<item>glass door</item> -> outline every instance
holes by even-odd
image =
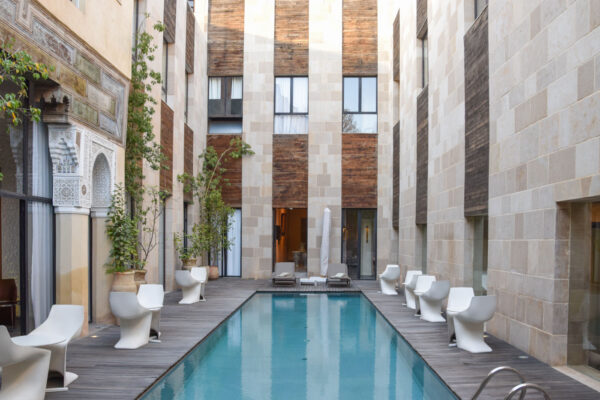
[[[221,276],[233,276],[237,277],[241,276],[241,250],[242,246],[241,239],[242,234],[241,225],[242,214],[240,209],[235,209],[233,214],[230,218],[229,227],[227,235],[227,239],[230,243],[230,247],[228,250],[224,250],[223,253],[219,259],[220,272]]]
[[[376,261],[377,257],[376,252],[377,247],[376,228],[376,209],[344,209],[342,217],[342,262],[347,264],[350,277],[354,279],[374,279],[376,274]]]

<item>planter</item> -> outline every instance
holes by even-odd
[[[219,270],[217,266],[209,266],[208,269],[208,279],[211,280],[215,280],[219,278]]]
[[[139,291],[139,287],[141,284],[145,284],[148,282],[145,280],[145,276],[147,272],[147,271],[143,269],[140,270],[135,270],[134,273],[136,289],[136,293],[138,289]]]
[[[137,293],[137,288],[135,280],[135,271],[127,271],[125,272],[115,272],[113,275],[113,280],[112,284],[111,291],[116,292],[130,292]]]
[[[191,259],[190,259],[183,261],[183,269],[190,270],[192,268],[197,266],[197,259],[195,258]]]

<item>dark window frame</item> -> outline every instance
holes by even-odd
[[[185,79],[185,101],[184,116],[184,120],[187,125],[188,120],[189,104],[189,79],[191,74],[187,73],[186,72]]]
[[[421,88],[423,89],[428,86],[429,81],[428,77],[429,69],[429,65],[428,52],[429,48],[428,37],[428,32],[426,31],[423,36],[423,37],[419,39],[421,43],[421,74],[422,72],[421,81]]]
[[[378,82],[378,76],[367,76],[343,76],[342,101],[342,108],[343,114],[378,114],[378,92],[377,88]],[[344,106],[345,92],[345,85],[344,83],[346,78],[358,78],[359,85],[358,90],[359,90],[358,97],[358,111],[346,111]],[[375,78],[375,85],[376,89],[375,92],[375,111],[362,111],[362,82],[363,78]]]
[[[168,84],[169,62],[169,43],[163,39],[163,58],[166,52],[166,58],[165,69],[166,70],[162,71],[162,65],[161,66],[161,95],[164,96],[163,101],[167,102],[168,94]],[[162,64],[162,58],[160,63]]]
[[[239,75],[234,76],[209,76],[208,78],[210,83],[210,79],[220,79],[221,87],[221,95],[220,99],[211,99],[209,95],[210,89],[210,84],[208,85],[207,92],[207,105],[211,102],[223,102],[224,114],[210,114],[210,107],[207,107],[208,111],[208,120],[228,119],[239,119],[243,118],[243,100],[244,96],[243,81],[243,76]],[[232,99],[231,95],[233,78],[242,78],[242,97],[239,99]],[[242,103],[240,114],[231,114],[231,102],[234,100],[241,101]]]
[[[277,94],[275,90],[274,91],[274,101],[273,105],[274,109],[274,116],[281,115],[292,115],[301,116],[309,114],[309,110],[310,104],[308,100],[308,92],[307,95],[307,112],[293,112],[294,98],[294,91],[293,82],[295,78],[304,78],[308,80],[308,76],[300,75],[284,75],[280,76],[275,76],[274,87],[276,90],[276,79],[281,78],[286,78],[290,79],[290,112],[276,112],[276,104]],[[308,90],[308,84],[307,86],[307,92]]]

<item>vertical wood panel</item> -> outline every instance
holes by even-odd
[[[186,72],[190,74],[194,72],[194,57],[195,35],[195,18],[192,10],[188,5],[186,16],[186,53],[185,64]]]
[[[399,172],[400,164],[400,133],[399,122],[395,124],[393,131],[393,201],[392,224],[394,229],[399,229],[399,209],[400,175],[400,170]]]
[[[424,37],[427,31],[427,0],[415,0],[417,3],[416,24],[417,30],[417,37],[421,39]]]
[[[377,146],[378,136],[371,134],[342,134],[342,208],[377,208]]]
[[[275,34],[274,65],[275,75],[308,75],[308,0],[276,0],[275,5]]]
[[[174,43],[175,39],[176,21],[176,0],[164,0],[164,11],[163,15],[164,27],[163,36],[164,34],[164,40],[168,43]]]
[[[486,8],[465,35],[464,40],[465,56],[464,60],[465,70],[465,173],[464,212],[465,216],[487,215],[488,209],[489,177],[489,91],[488,26],[488,12]]]
[[[377,0],[343,0],[343,47],[342,70],[344,75],[377,75],[377,55],[378,51],[377,34]]]
[[[173,122],[174,114],[170,107],[165,102],[161,102],[161,132],[160,143],[162,147],[162,151],[166,159],[163,163],[167,168],[160,169],[160,189],[171,193],[173,189]]]
[[[239,76],[243,75],[244,19],[244,0],[211,0],[209,6],[208,45],[208,76]]]
[[[184,124],[184,172],[189,175],[193,175],[193,169],[194,159],[193,155],[194,141],[194,133],[192,129],[186,124]],[[192,200],[192,193],[184,193],[184,200],[188,201]]]
[[[278,208],[290,207],[299,208],[308,208],[308,135],[273,135],[273,198],[272,196],[273,207]]]
[[[222,185],[222,196],[225,203],[232,207],[241,207],[242,201],[241,191],[242,185],[242,158],[238,159],[232,159],[228,162],[223,164],[223,167],[227,170],[223,175],[223,180],[228,181]],[[240,135],[207,135],[207,146],[212,146],[219,155],[228,148],[231,140],[236,137],[240,137]]]
[[[428,90],[426,87],[419,95],[417,99],[417,171],[416,194],[416,213],[415,222],[418,224],[427,224],[427,206],[428,184]]]

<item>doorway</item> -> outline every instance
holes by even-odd
[[[377,246],[376,226],[377,214],[376,209],[343,209],[342,216],[342,262],[348,266],[348,274],[353,279],[375,279],[376,274]]]
[[[242,209],[234,209],[233,213],[229,218],[229,223],[227,235],[227,240],[230,245],[229,249],[224,249],[219,256],[218,263],[220,272],[220,276],[227,277],[241,277],[241,255],[242,243],[241,239],[242,235],[242,228],[241,224],[242,216]]]
[[[273,245],[275,262],[295,262],[295,271],[299,273],[307,273],[307,258],[306,254],[307,234],[307,208],[276,208],[273,213],[274,221]]]

